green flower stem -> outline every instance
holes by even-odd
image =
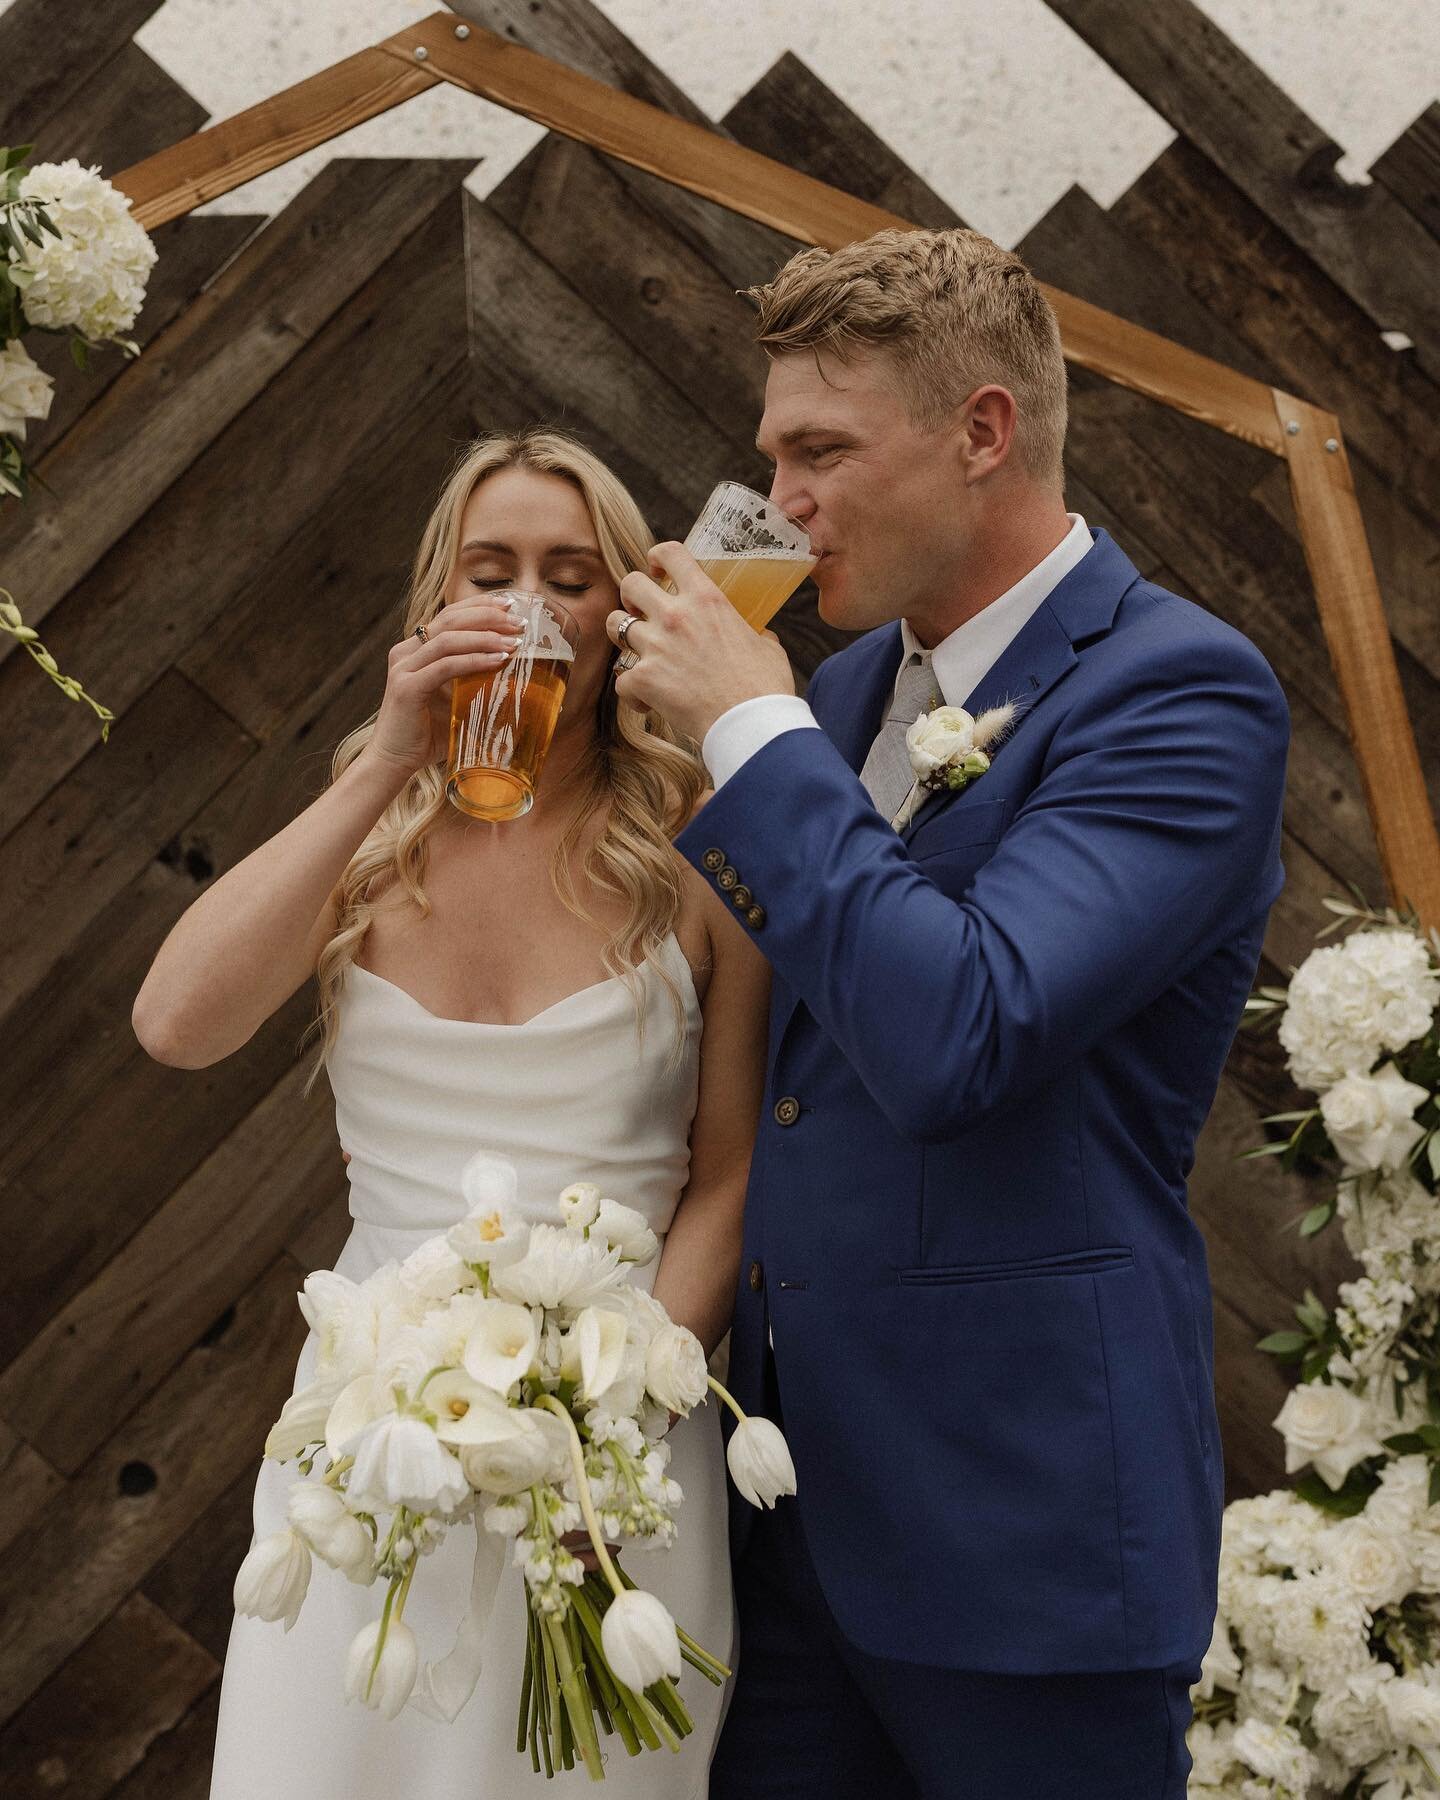
[[[738,1421],[743,1422],[749,1417],[725,1387],[712,1376],[707,1375],[707,1384],[732,1411]]]
[[[569,1435],[571,1458],[577,1486],[577,1496],[596,1557],[616,1597],[626,1591],[606,1547],[595,1511],[584,1464],[583,1447],[570,1412],[554,1395],[540,1396],[536,1404],[549,1410],[565,1422]]]
[[[559,1728],[557,1713],[557,1686],[551,1651],[543,1625],[537,1617],[537,1646],[543,1677],[541,1682],[544,1710],[540,1740],[548,1780],[553,1777],[558,1758],[553,1752],[558,1750]]]
[[[571,1644],[563,1623],[554,1617],[548,1617],[546,1623],[557,1667],[571,1733],[583,1763],[593,1782],[605,1779],[597,1732],[587,1687],[572,1655]]]
[[[527,1663],[531,1678],[530,1716],[528,1722],[528,1741],[533,1770],[538,1774],[541,1767],[539,1740],[543,1672],[539,1666],[538,1627],[534,1613],[527,1599]]]
[[[517,1753],[525,1750],[529,1733],[529,1724],[533,1691],[533,1634],[527,1624],[527,1636],[526,1651],[522,1673],[522,1681],[517,1728],[516,1745]]]

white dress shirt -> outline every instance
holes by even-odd
[[[932,668],[945,705],[961,706],[1030,617],[1064,577],[1091,549],[1092,541],[1084,518],[1069,512],[1070,530],[1057,546],[1015,584],[944,638],[932,651]],[[731,707],[714,722],[703,740],[702,755],[716,790],[768,741],[790,729],[819,726],[807,702],[799,696],[773,694],[754,697]],[[922,648],[907,619],[900,620],[903,651],[897,663],[896,677],[911,652]]]

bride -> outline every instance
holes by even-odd
[[[767,965],[670,842],[702,799],[703,766],[660,720],[616,699],[604,623],[625,572],[645,568],[651,538],[629,493],[588,450],[559,433],[532,431],[474,442],[444,486],[422,535],[378,713],[339,744],[329,786],[298,818],[214,883],[169,933],[135,1001],[133,1027],[149,1055],[180,1068],[203,1068],[238,1050],[311,974],[318,978],[320,1050],[310,1081],[327,1068],[348,1169],[353,1228],[335,1267],[358,1280],[461,1217],[460,1170],[478,1149],[509,1158],[529,1217],[548,1217],[562,1186],[584,1178],[646,1215],[662,1253],[633,1274],[712,1352],[727,1328],[738,1265],[743,1197],[763,1075]],[[485,1626],[483,1668],[474,1696],[449,1725],[408,1708],[391,1722],[342,1698],[346,1648],[379,1606],[374,1592],[318,1567],[294,1630],[237,1615],[223,1675],[211,1800],[504,1800],[541,1791],[515,1740],[525,1630],[521,1573],[508,1568]],[[499,825],[469,819],[446,801],[443,778],[451,679],[500,665],[516,629],[493,593],[512,587],[554,597],[578,621],[581,642],[532,812]],[[713,1403],[673,1427],[671,1473],[684,1489],[678,1542],[635,1572],[706,1649],[731,1662],[733,1629],[721,1436]],[[724,1693],[688,1671],[681,1688],[697,1727],[678,1751],[625,1756],[616,1739],[603,1739],[612,1792],[663,1800],[703,1796]],[[405,1614],[428,1661],[450,1649],[469,1588],[469,1534],[454,1532],[423,1563]],[[257,1539],[283,1528],[296,1464],[262,1463],[253,1504]],[[301,1350],[295,1386],[312,1378],[314,1337]],[[579,1766],[558,1783],[588,1780]]]

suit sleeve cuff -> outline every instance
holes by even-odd
[[[711,726],[703,739],[702,756],[710,775],[713,787],[717,789],[762,747],[774,738],[792,729],[819,726],[807,702],[796,695],[768,694],[743,701],[722,714]]]

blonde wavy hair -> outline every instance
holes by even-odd
[[[598,711],[594,756],[577,772],[574,814],[554,852],[550,877],[566,909],[593,926],[601,923],[576,887],[572,857],[581,829],[596,807],[606,807],[604,827],[583,860],[583,884],[627,902],[628,912],[602,948],[603,963],[611,976],[624,980],[636,1002],[637,1027],[643,1034],[643,999],[636,970],[656,951],[672,927],[681,904],[681,872],[670,841],[689,818],[706,783],[696,749],[672,730],[659,715],[619,700],[608,681]],[[555,430],[534,428],[479,438],[462,452],[423,529],[404,602],[403,634],[408,635],[442,608],[459,553],[462,513],[476,486],[499,470],[519,468],[566,479],[578,489],[590,514],[602,560],[614,580],[645,566],[654,539],[631,495],[611,471],[581,443]],[[347,866],[339,885],[337,928],[317,959],[318,1012],[305,1037],[319,1029],[323,1041],[303,1091],[308,1096],[337,1037],[339,988],[377,909],[379,893],[398,878],[425,916],[432,910],[423,886],[430,832],[447,808],[443,769],[429,764],[417,771],[389,806]],[[377,713],[341,740],[332,758],[331,783],[358,757],[373,734]],[[676,1009],[676,1060],[683,1052],[684,1000],[663,964],[655,964]]]

